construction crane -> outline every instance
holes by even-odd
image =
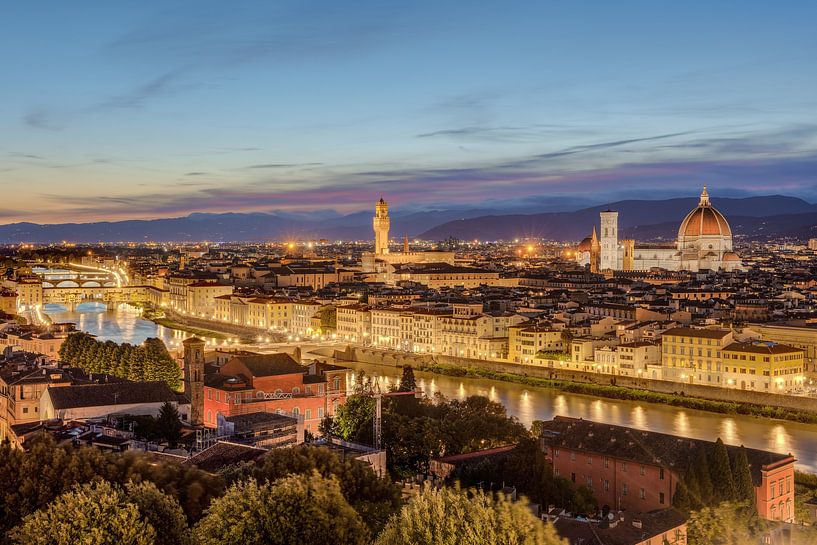
[[[390,397],[412,395],[418,399],[422,398],[423,392],[419,387],[412,391],[397,391],[385,393],[381,391],[378,377],[375,375],[370,394],[375,400],[375,413],[373,421],[373,431],[374,445],[375,449],[380,450],[382,446],[382,397]]]

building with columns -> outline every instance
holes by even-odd
[[[726,218],[712,205],[706,187],[704,187],[697,207],[688,213],[681,223],[675,244],[668,245],[654,244],[638,244],[632,240],[618,240],[618,212],[608,210],[600,213],[601,229],[599,239],[600,249],[595,251],[592,236],[584,239],[577,248],[576,261],[580,266],[589,266],[592,271],[644,271],[656,268],[674,271],[724,270],[729,271],[742,270],[743,266],[739,257],[733,250],[732,232]]]

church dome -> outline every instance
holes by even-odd
[[[716,209],[712,207],[709,198],[706,188],[704,187],[698,207],[691,211],[685,218],[681,224],[678,234],[679,241],[690,237],[713,236],[731,237],[732,233],[728,223],[724,216]]]
[[[591,251],[592,237],[588,236],[581,241],[578,246],[577,249],[578,252],[587,252]]]

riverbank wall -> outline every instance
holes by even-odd
[[[696,384],[683,384],[669,381],[595,373],[505,362],[489,361],[442,355],[420,355],[386,351],[369,348],[347,346],[345,350],[335,351],[335,358],[340,361],[356,361],[373,364],[400,367],[408,365],[418,368],[440,365],[492,373],[503,373],[549,380],[612,386],[714,401],[775,407],[817,414],[817,398],[722,388]]]
[[[193,328],[201,330],[205,330],[227,335],[233,335],[237,337],[251,337],[255,338],[259,335],[263,335],[277,341],[281,340],[281,335],[271,333],[267,330],[221,322],[216,322],[200,318],[190,316],[171,311],[165,311],[167,319],[183,327]]]

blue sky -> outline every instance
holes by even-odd
[[[194,2],[6,2],[0,11],[0,185],[0,223],[26,220],[44,222],[179,216],[190,212],[334,210],[348,212],[369,207],[381,192],[399,207],[468,206],[544,195],[604,199],[697,194],[704,183],[717,195],[782,193],[817,200],[817,2],[607,2],[453,2],[307,2]]]

